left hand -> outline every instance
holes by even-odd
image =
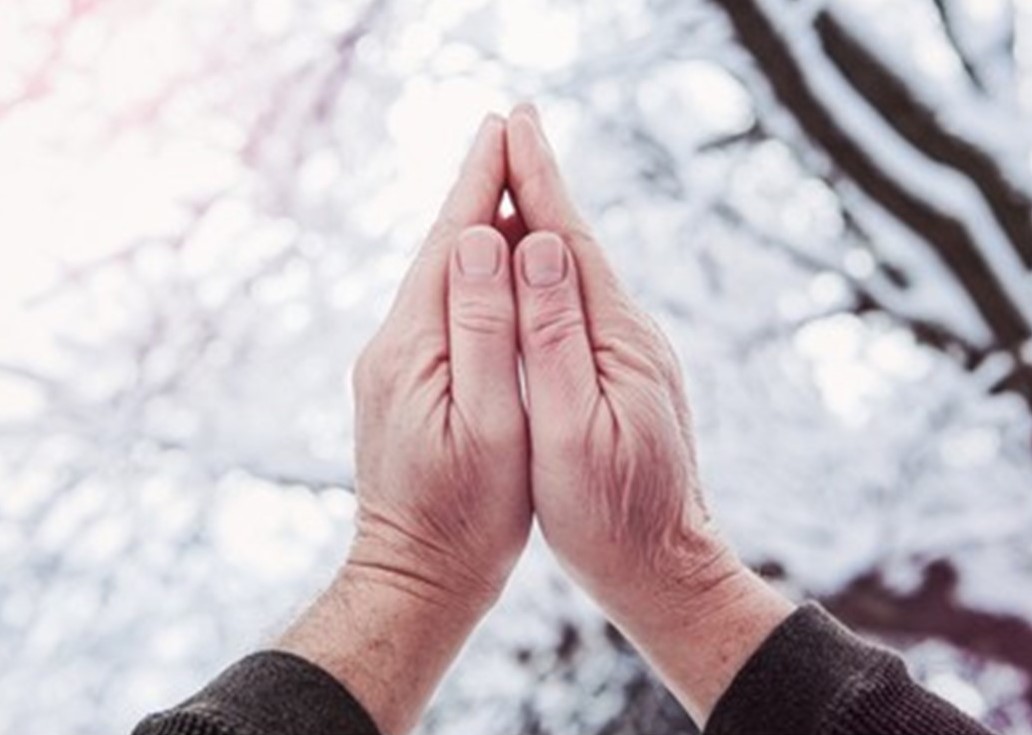
[[[357,405],[357,533],[347,562],[332,585],[279,641],[278,647],[304,657],[332,674],[359,700],[385,735],[399,735],[412,727],[445,670],[483,614],[497,598],[528,537],[532,513],[528,477],[528,433],[519,391],[516,315],[509,246],[500,231],[514,231],[514,222],[495,221],[506,178],[505,121],[493,115],[484,121],[460,175],[402,287],[387,320],[362,355],[353,373]]]
[[[357,405],[357,492],[359,504],[358,531],[348,565],[390,573],[391,582],[446,604],[467,603],[478,605],[494,601],[526,541],[532,516],[528,480],[528,432],[519,389],[516,314],[508,243],[493,225],[505,182],[505,121],[492,115],[483,123],[461,175],[403,285],[388,319],[359,359],[353,376]]]

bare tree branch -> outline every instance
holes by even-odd
[[[960,29],[955,18],[952,0],[931,0],[937,13],[945,35],[970,82],[982,93],[988,92],[988,86],[974,60],[970,57]]]
[[[742,44],[751,52],[780,101],[792,113],[806,133],[821,147],[839,169],[852,179],[868,197],[892,214],[927,244],[967,295],[992,332],[996,348],[1016,355],[1032,334],[1032,327],[991,268],[978,242],[962,221],[930,204],[887,172],[837,120],[834,113],[812,87],[800,62],[757,0],[714,0],[726,11]],[[1032,408],[1032,393],[1028,380],[1021,378],[1011,383]],[[1032,373],[1032,367],[1016,361],[1016,371]],[[827,32],[830,21],[819,21]]]
[[[999,162],[972,142],[946,128],[936,114],[909,89],[903,78],[890,69],[886,62],[870,50],[830,10],[818,14],[815,24],[825,52],[839,70],[892,127],[912,145],[933,160],[951,167],[971,180],[979,190],[1008,238],[1012,247],[1026,267],[1032,269],[1032,197],[1009,179]]]

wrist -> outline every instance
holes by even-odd
[[[349,559],[329,587],[282,637],[275,647],[301,656],[331,674],[361,703],[384,735],[400,735],[412,729],[445,672],[490,604],[484,600],[460,600],[430,585],[376,564],[354,563]]]
[[[609,611],[614,621],[647,659],[700,727],[741,668],[766,639],[793,611],[794,605],[745,566],[725,543],[715,536],[694,539],[662,564],[663,571],[644,582],[634,606],[626,605]]]
[[[466,552],[454,545],[439,544],[379,519],[366,516],[361,519],[345,565],[341,571],[339,582],[351,580],[360,584],[372,584],[390,587],[407,596],[462,617],[470,615],[480,616],[498,600],[516,558],[493,561],[495,554]]]
[[[635,564],[617,574],[611,574],[591,585],[593,594],[609,617],[624,627],[646,630],[667,627],[673,617],[682,621],[705,617],[709,609],[720,604],[720,599],[732,581],[748,571],[730,547],[709,528],[678,536],[650,551],[645,561]]]
[[[363,612],[367,609],[385,610],[400,617],[428,620],[447,620],[447,628],[463,632],[471,631],[494,604],[496,598],[485,593],[460,595],[457,590],[434,581],[417,577],[388,566],[381,566],[350,558],[339,571],[325,594],[346,602],[350,609]]]

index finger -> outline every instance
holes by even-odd
[[[529,105],[520,105],[515,108],[509,118],[507,128],[507,159],[510,184],[519,211],[530,231],[549,231],[560,235],[569,247],[580,274],[581,289],[592,335],[597,337],[600,328],[610,326],[624,313],[627,302],[616,277],[603,252],[570,197],[550,145],[546,138],[535,108]]]
[[[506,171],[505,150],[505,123],[503,118],[490,114],[482,123],[460,171],[459,177],[451,189],[434,225],[404,279],[388,320],[403,319],[433,329],[440,329],[442,338],[446,336],[447,316],[447,291],[449,260],[452,244],[463,230],[475,225],[490,225],[494,220],[504,188]]]

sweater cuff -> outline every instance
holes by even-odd
[[[233,665],[198,693],[173,709],[149,716],[134,731],[134,735],[378,735],[377,728],[363,707],[340,683],[324,670],[302,658],[286,652],[268,651],[250,655]]]
[[[836,708],[837,700],[856,682],[874,669],[898,663],[898,658],[887,651],[863,642],[814,603],[799,608],[774,631],[740,671],[715,707],[705,731],[706,735],[725,735],[762,732],[766,735],[807,735],[820,732],[825,715]]]

